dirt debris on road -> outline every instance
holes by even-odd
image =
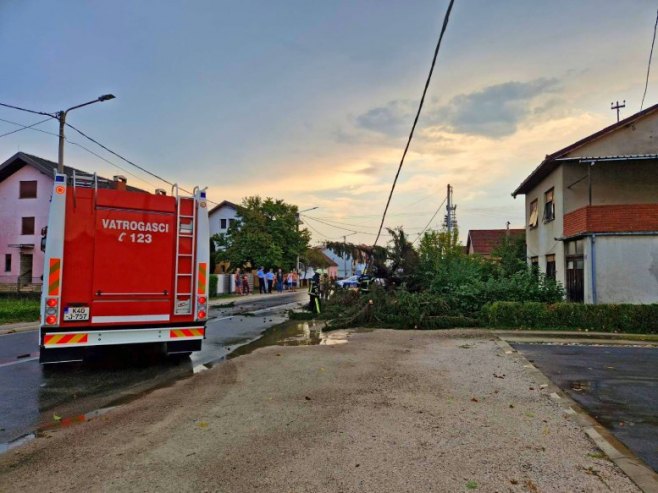
[[[541,389],[514,355],[506,354],[485,331],[468,338],[460,331],[376,331],[350,334],[348,344],[293,347],[270,347],[226,362],[196,376],[158,390],[87,423],[45,435],[0,457],[0,491],[60,491],[393,492],[526,491],[633,492],[640,491],[615,465],[604,458],[579,427]]]

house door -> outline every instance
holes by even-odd
[[[584,260],[583,256],[576,256],[574,257],[567,257],[566,264],[566,282],[567,300],[574,302],[584,302]]]
[[[32,283],[32,274],[33,254],[25,254],[21,253],[20,256],[19,285],[24,285]]]

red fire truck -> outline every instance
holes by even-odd
[[[192,196],[182,196],[175,184],[170,195],[159,189],[155,194],[127,189],[125,177],[117,177],[112,181],[91,175],[82,177],[56,173],[45,240],[45,267],[41,302],[40,361],[44,363],[80,361],[90,349],[100,346],[112,347],[137,344],[161,344],[168,354],[199,351],[204,337],[208,310],[209,222],[205,189],[195,188]]]

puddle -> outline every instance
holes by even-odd
[[[293,320],[272,327],[266,330],[260,338],[241,346],[237,348],[226,357],[233,358],[250,353],[260,348],[271,346],[293,346],[316,345],[333,345],[346,343],[348,335],[347,331],[336,331],[325,333],[322,330],[325,324],[323,321],[303,321]]]

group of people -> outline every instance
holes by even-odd
[[[258,289],[261,294],[272,293],[274,288],[278,292],[283,292],[284,290],[296,291],[299,284],[299,277],[297,271],[293,270],[285,274],[281,269],[277,269],[276,273],[271,267],[266,273],[264,267],[260,267],[256,274],[258,281]],[[237,268],[234,274],[235,288],[235,293],[245,295],[251,292],[248,275]]]

